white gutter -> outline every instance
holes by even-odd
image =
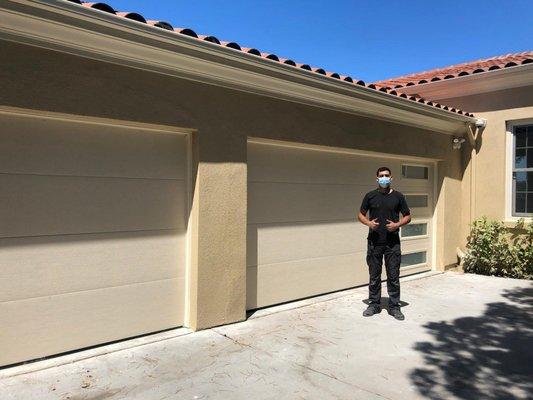
[[[0,39],[51,49],[84,57],[243,91],[384,120],[427,129],[443,133],[463,136],[467,134],[468,126],[475,123],[475,118],[455,113],[301,69],[194,38],[168,31],[62,0],[3,0],[0,4]]]

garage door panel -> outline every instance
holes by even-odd
[[[149,131],[98,124],[87,124],[45,119],[3,115],[2,120],[2,140],[0,144],[0,171],[7,173],[53,175],[126,177],[143,177],[173,179],[185,179],[187,175],[186,170],[186,158],[178,155],[186,155],[187,139],[185,135]]]
[[[369,190],[369,186],[359,185],[332,185],[308,184],[260,183],[251,182],[249,186],[249,214],[249,223],[297,222],[326,221],[354,219],[358,210],[364,193]]]
[[[402,182],[397,182],[393,181],[393,185],[394,189],[399,191],[405,194],[413,193],[420,194],[426,194],[432,197],[433,193],[433,188],[431,184],[427,182],[423,184],[419,185],[415,184],[414,185],[410,184],[406,184]],[[428,204],[432,204],[431,202]]]
[[[295,222],[354,219],[358,212],[362,200],[365,194],[374,188],[373,186],[359,185],[330,185],[312,184],[264,183],[250,182],[248,195],[249,203],[248,221],[252,223]],[[413,217],[422,218],[431,218],[433,214],[430,207],[411,209]],[[428,196],[428,203],[432,205],[433,197]],[[399,189],[403,194],[410,192]]]
[[[319,151],[254,143],[249,143],[249,159],[253,159],[253,163],[249,163],[248,172],[249,182],[285,182],[308,183],[342,183],[349,184],[360,182],[363,175],[367,178],[364,183],[371,185],[375,183],[375,175],[377,168],[383,166],[383,160],[379,158],[352,154]],[[401,160],[387,160],[386,165],[393,170],[394,175],[401,174]]]
[[[356,253],[309,260],[298,260],[285,263],[270,264],[257,267],[248,267],[247,272],[247,309],[256,308],[314,295],[348,288],[368,282],[368,269],[365,263],[366,253]]]
[[[277,263],[307,258],[327,257],[335,255],[366,251],[366,239],[369,228],[353,220],[333,222],[300,223],[254,225],[248,225],[248,239],[247,266],[262,264]]]
[[[429,269],[427,265],[415,265],[417,266],[402,267],[400,270],[400,277],[404,277],[410,275],[426,271]],[[381,277],[382,281],[386,281],[386,279],[387,279],[385,266],[383,266],[383,269]],[[382,287],[382,296],[387,296],[387,294],[386,287]]]
[[[401,240],[401,245],[402,251],[413,251],[420,248],[425,248],[429,246],[431,246],[431,238],[429,237],[424,237],[417,239],[418,238],[413,238],[409,239],[403,238]]]
[[[413,266],[401,268],[400,273],[400,277],[403,277],[414,274],[427,271],[430,269],[427,265],[416,265],[418,266]]]
[[[393,184],[396,189],[402,192],[411,192],[409,191],[417,192],[429,190],[432,190],[432,180],[402,180],[394,179]]]
[[[433,213],[429,209],[417,208],[411,208],[411,217],[413,218],[430,219],[433,217]]]
[[[0,174],[0,185],[3,189],[0,198],[0,237],[28,236],[101,232],[166,229],[184,229],[185,223],[186,191],[185,182],[181,180],[159,180],[49,176]]]
[[[186,249],[185,236],[184,232],[170,231],[164,232],[151,231],[147,232],[76,235],[0,239],[0,302],[69,293],[73,292],[174,278],[184,279],[184,269],[180,267],[179,260],[184,260]]]
[[[183,297],[176,288],[183,288],[183,279],[176,278],[153,282],[72,293],[61,295],[0,303],[0,318],[2,325],[0,332],[0,341],[2,348],[0,355],[0,365],[5,365],[23,360],[30,359],[134,336],[180,325],[183,319]]]
[[[432,188],[433,176],[434,171],[430,164],[419,163],[415,164],[428,167],[428,179],[413,179],[402,177],[402,164],[412,165],[412,163],[397,159],[336,152],[321,151],[292,147],[287,147],[254,143],[249,143],[249,159],[253,159],[253,163],[249,163],[248,172],[249,182],[280,182],[303,183],[319,183],[356,184],[375,185],[375,174],[378,167],[385,166],[391,168],[394,179],[394,186],[400,190],[405,190],[425,188]]]

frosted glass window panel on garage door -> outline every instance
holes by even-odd
[[[427,223],[411,223],[402,227],[401,228],[401,237],[404,238],[414,237],[425,236],[427,235]]]
[[[403,178],[412,179],[419,179],[428,180],[429,175],[429,171],[428,167],[424,166],[410,165],[403,164],[402,167],[402,176]]]
[[[404,254],[402,254],[400,267],[406,267],[414,265],[423,264],[427,263],[427,255],[426,251],[419,251],[421,252],[416,252]]]

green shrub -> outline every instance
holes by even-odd
[[[533,279],[533,222],[526,225],[524,219],[520,219],[514,229],[507,229],[502,222],[489,220],[485,216],[471,223],[471,231],[469,236],[463,261],[463,268],[465,272],[469,272],[486,275],[526,279]]]

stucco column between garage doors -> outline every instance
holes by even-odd
[[[236,135],[211,126],[200,129],[192,135],[191,180],[192,193],[190,219],[190,248],[189,299],[186,320],[186,325],[193,329],[197,330],[244,320],[246,313],[246,245],[247,185],[246,136]]]

